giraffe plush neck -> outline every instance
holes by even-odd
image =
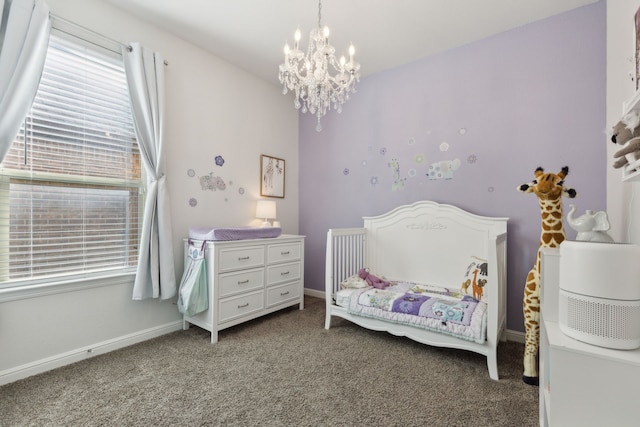
[[[525,193],[533,193],[538,197],[541,215],[541,235],[535,263],[528,275],[524,290],[523,309],[525,324],[525,347],[523,380],[526,384],[538,385],[537,363],[539,342],[539,322],[540,304],[539,300],[540,272],[540,247],[558,247],[566,237],[563,225],[562,200],[563,196],[572,198],[576,197],[576,191],[564,185],[564,181],[570,169],[565,166],[558,174],[544,173],[544,169],[540,167],[536,168],[534,181],[519,186],[518,190]]]

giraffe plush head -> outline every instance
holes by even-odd
[[[535,171],[535,178],[532,182],[520,185],[517,189],[521,192],[526,193],[533,193],[541,200],[558,200],[563,196],[571,198],[575,198],[577,194],[574,189],[564,185],[564,181],[569,172],[568,166],[564,166],[558,174],[550,173],[545,173],[543,167],[538,167]]]

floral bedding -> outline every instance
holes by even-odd
[[[487,304],[461,292],[441,287],[403,282],[392,282],[391,286],[381,289],[371,287],[354,289],[349,301],[348,309],[350,313],[431,330],[483,344],[486,338],[486,316]]]

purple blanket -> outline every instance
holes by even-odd
[[[229,240],[239,240],[263,238],[274,238],[280,236],[282,231],[281,227],[230,227],[222,228],[200,227],[191,227],[189,230],[189,239],[216,241]]]
[[[368,317],[375,317],[397,323],[401,323],[432,330],[443,332],[480,343],[484,342],[486,331],[486,324],[483,320],[486,312],[486,304],[452,289],[419,284],[391,282],[393,284],[385,289],[367,288],[355,290],[351,295],[348,309],[350,313]]]

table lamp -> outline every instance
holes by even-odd
[[[261,226],[264,227],[272,227],[268,220],[269,219],[276,219],[276,202],[267,200],[258,200],[256,207],[256,218],[265,219]]]

